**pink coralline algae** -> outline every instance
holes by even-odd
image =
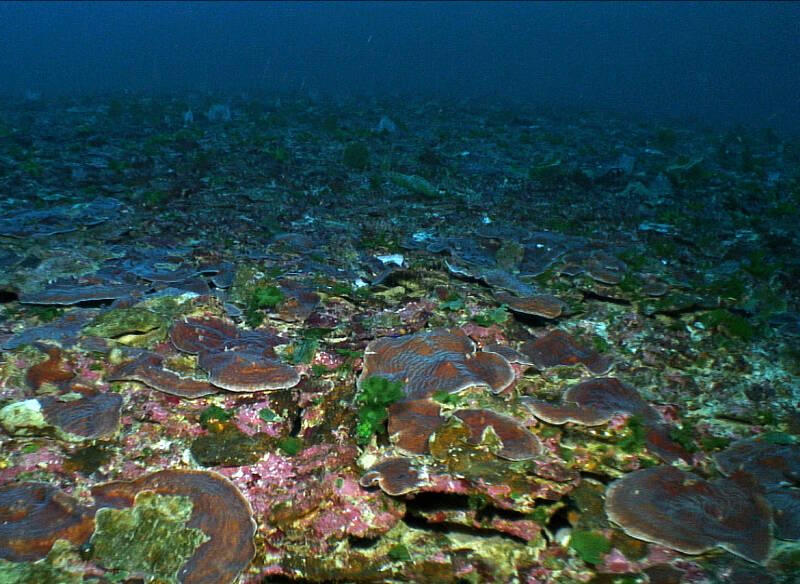
[[[404,513],[403,506],[385,497],[379,492],[371,492],[361,487],[354,476],[342,476],[338,473],[333,473],[322,478],[312,499],[314,505],[309,507],[309,512],[282,514],[279,508],[271,514],[272,522],[284,518],[291,520],[291,530],[300,533],[312,533],[323,541],[334,542],[348,536],[365,538],[378,536],[387,531],[401,519]],[[301,503],[299,511],[303,508]],[[284,529],[290,528],[284,525]]]
[[[253,465],[221,469],[252,501],[255,516],[259,521],[262,531],[271,538],[307,539],[309,534],[314,534],[314,548],[322,551],[348,535],[359,537],[374,537],[386,532],[400,520],[404,512],[403,505],[387,497],[380,492],[366,489],[359,484],[354,466],[355,450],[350,447],[334,447],[329,445],[311,446],[292,459],[271,453]]]
[[[15,464],[6,468],[0,470],[0,482],[4,482],[13,480],[22,473],[38,472],[49,473],[58,473],[62,472],[65,458],[62,450],[55,446],[45,446],[31,453],[23,454],[16,459]]]
[[[428,524],[460,525],[480,530],[489,530],[509,535],[525,541],[534,541],[541,532],[541,525],[530,519],[518,518],[482,517],[479,511],[471,510],[438,510],[434,511],[419,511],[415,514],[423,518]]]
[[[325,351],[318,350],[315,355],[311,363],[313,365],[322,366],[329,370],[334,370],[341,366],[344,362],[344,360],[341,356]]]
[[[259,433],[263,433],[276,438],[282,436],[285,432],[285,428],[286,422],[276,421],[267,421],[262,418],[261,412],[270,408],[271,402],[267,400],[263,400],[255,403],[241,406],[236,411],[233,421],[238,429],[249,436]]]

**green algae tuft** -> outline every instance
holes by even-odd
[[[361,386],[361,391],[357,398],[360,408],[358,414],[359,421],[356,429],[357,441],[362,445],[368,442],[373,434],[382,430],[388,416],[387,407],[405,397],[402,388],[403,384],[399,382],[394,382],[380,376],[374,376],[366,379]]]
[[[603,536],[594,532],[588,531],[574,531],[571,536],[570,542],[570,546],[582,560],[590,564],[597,564],[601,562],[604,555],[611,551],[611,542]]]

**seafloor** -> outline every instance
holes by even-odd
[[[0,117],[0,583],[455,582],[600,583],[800,583],[800,345],[799,293],[800,144],[771,131],[617,117],[595,112],[400,99],[341,103],[286,97],[184,98],[117,97],[3,102]]]

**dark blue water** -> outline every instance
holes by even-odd
[[[0,91],[19,96],[27,90],[65,94],[121,91],[285,91],[344,97],[365,94],[405,94],[438,97],[480,97],[596,109],[604,108],[653,116],[691,117],[702,121],[749,124],[797,130],[800,124],[800,3],[682,3],[620,2],[588,3],[315,3],[173,3],[28,2],[0,4]]]

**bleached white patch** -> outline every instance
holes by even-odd
[[[385,265],[396,265],[402,267],[404,260],[404,256],[401,254],[391,254],[387,255],[380,255],[375,257]]]

